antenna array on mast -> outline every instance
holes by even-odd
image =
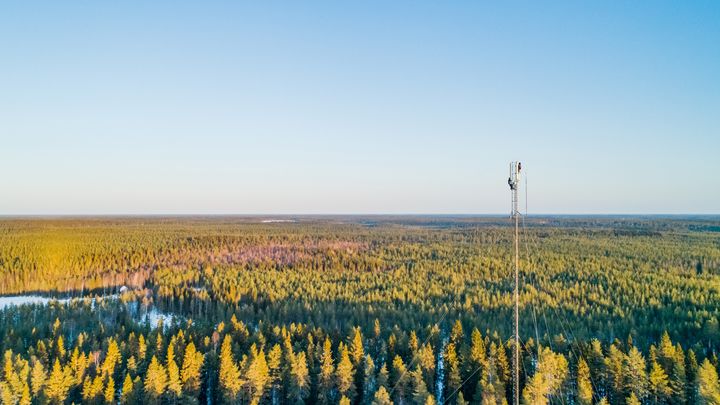
[[[514,405],[519,405],[519,350],[520,346],[519,339],[519,239],[519,231],[518,233],[520,212],[518,207],[519,203],[518,192],[522,167],[520,162],[510,162],[510,174],[508,180],[508,184],[511,190],[511,217],[514,221],[515,229],[514,239],[515,257],[515,272],[514,301],[515,305],[514,310],[514,327],[515,327],[513,364],[514,362],[514,382],[513,395]]]

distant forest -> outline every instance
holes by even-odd
[[[513,232],[507,217],[337,217],[201,217],[0,219],[0,295],[32,302],[31,296],[55,297],[51,302],[0,307],[0,350],[4,355],[0,384],[1,404],[261,404],[512,404]],[[521,227],[521,401],[526,404],[720,404],[717,355],[720,343],[720,217],[576,217],[527,217]]]

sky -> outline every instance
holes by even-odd
[[[526,170],[528,213],[599,214],[720,214],[720,1],[636,1],[552,2],[400,1],[323,2],[141,1],[107,2],[12,1],[0,3],[0,215],[199,214],[366,214],[379,213],[496,214],[509,212],[508,162],[520,159]]]

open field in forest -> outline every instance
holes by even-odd
[[[12,305],[0,310],[0,345],[10,369],[0,381],[1,393],[21,397],[25,386],[44,401],[103,401],[105,397],[151,402],[313,402],[349,400],[362,404],[387,397],[396,402],[486,400],[496,404],[511,396],[508,365],[512,311],[512,228],[505,217],[435,216],[293,217],[191,217],[5,218],[0,221],[0,295],[58,297],[66,300],[20,306]],[[523,387],[527,402],[538,396],[556,402],[580,402],[589,387],[591,397],[619,404],[634,396],[644,402],[694,403],[698,397],[698,373],[705,360],[716,367],[720,336],[720,217],[564,217],[527,217],[521,229],[521,334],[523,342]],[[541,382],[541,375],[557,377],[552,385]],[[33,386],[35,374],[47,384]],[[664,373],[667,387],[657,380]]]

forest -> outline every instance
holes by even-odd
[[[0,401],[6,404],[507,404],[513,399],[513,229],[507,217],[436,216],[303,216],[295,217],[158,217],[0,218]],[[520,399],[525,404],[720,404],[718,372],[720,337],[720,217],[540,216],[523,219],[520,232]]]

